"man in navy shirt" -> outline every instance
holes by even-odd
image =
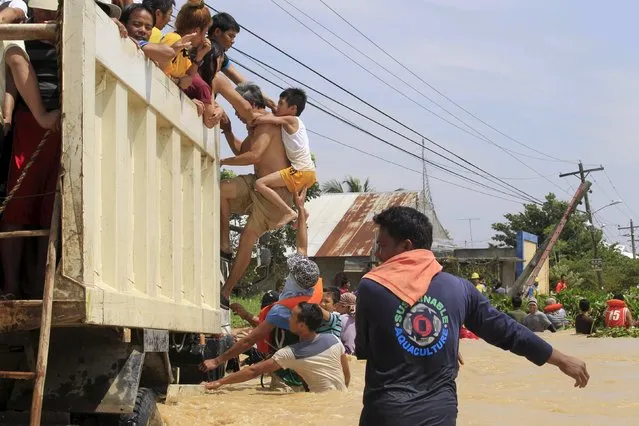
[[[364,276],[359,287],[356,322],[356,357],[367,360],[365,385],[360,425],[443,425],[455,425],[457,414],[456,378],[458,370],[459,329],[463,325],[489,343],[522,356],[539,366],[550,363],[575,380],[575,387],[586,387],[589,376],[584,362],[561,353],[523,326],[491,307],[488,301],[467,281],[444,272],[430,250],[432,243],[432,226],[425,215],[410,207],[391,207],[374,218],[378,230],[376,255],[382,264]]]

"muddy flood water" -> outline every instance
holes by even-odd
[[[525,359],[491,346],[482,341],[463,340],[460,345],[466,364],[461,368],[457,382],[459,398],[459,425],[538,425],[548,423],[564,425],[637,425],[639,412],[639,339],[600,339],[574,335],[571,330],[554,334],[546,333],[542,336],[561,351],[580,357],[586,361],[591,377],[588,387],[580,390],[573,388],[573,382],[552,366],[536,367]],[[210,394],[185,398],[176,405],[160,405],[160,411],[166,424],[171,426],[222,425],[357,425],[361,406],[361,396],[364,383],[364,362],[351,361],[352,380],[349,392],[320,394],[302,393],[279,393],[262,390],[258,381],[227,387]]]

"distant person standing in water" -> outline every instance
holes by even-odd
[[[363,404],[359,425],[419,426],[455,426],[458,411],[455,380],[458,370],[459,331],[463,323],[471,331],[489,343],[526,358],[537,365],[550,363],[575,380],[575,387],[587,386],[589,376],[584,362],[561,353],[530,331],[493,307],[468,281],[444,272],[430,250],[432,243],[432,226],[427,217],[416,210],[408,207],[391,207],[373,218],[379,229],[377,240],[377,258],[383,263],[363,277],[359,287],[356,321],[356,357],[367,360]]]

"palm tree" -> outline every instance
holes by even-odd
[[[343,193],[344,189],[341,182],[340,181],[336,179],[332,179],[323,183],[321,186],[322,192],[327,193]]]
[[[362,185],[361,179],[351,176],[347,176],[345,180],[341,182],[339,180],[335,179],[330,180],[322,184],[322,192],[327,193],[341,193],[348,192],[352,193],[369,192],[373,192],[374,188],[370,184],[369,178],[367,178]]]

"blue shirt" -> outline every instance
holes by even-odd
[[[328,320],[322,322],[316,332],[320,334],[325,333],[330,333],[334,335],[339,338],[341,337],[341,333],[342,327],[341,321],[340,314],[336,312],[332,312],[330,315]]]
[[[440,426],[455,425],[457,414],[456,380],[458,369],[459,330],[463,325],[489,343],[527,358],[537,365],[545,364],[552,352],[552,347],[528,329],[492,307],[487,299],[479,293],[470,282],[446,273],[439,273],[433,279],[425,295],[413,307],[409,306],[384,287],[372,280],[362,279],[357,300],[356,331],[356,357],[367,360],[363,401],[364,405],[359,425],[384,425],[403,426],[427,425]]]
[[[282,305],[276,304],[271,309],[267,315],[265,320],[277,328],[289,330],[289,319],[291,315],[290,309]],[[310,296],[313,294],[314,288],[306,289],[301,288],[289,274],[285,281],[284,287],[279,297],[280,301],[290,298],[301,296]]]

